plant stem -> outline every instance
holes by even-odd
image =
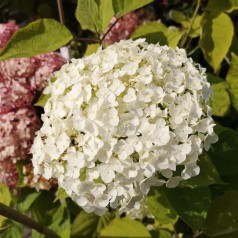
[[[102,36],[101,41],[102,43],[105,38],[116,24],[120,18],[117,18],[114,23],[110,26],[104,35]]]
[[[60,23],[64,25],[65,21],[64,17],[64,13],[62,4],[62,0],[57,0],[58,11],[60,20]]]
[[[38,223],[32,219],[25,215],[24,215],[17,211],[11,208],[0,202],[0,215],[18,222],[31,228],[34,229],[40,233],[44,235],[48,238],[59,238],[61,237],[52,230]]]
[[[196,17],[201,4],[201,0],[197,0],[197,4],[194,12],[189,26],[186,32],[185,33],[185,34],[181,41],[180,46],[182,48],[184,47],[187,41],[187,39],[189,35],[191,30]]]

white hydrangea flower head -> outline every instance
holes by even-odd
[[[31,150],[35,174],[41,174],[46,178],[56,178],[60,187],[87,212],[94,212],[99,215],[103,214],[110,208],[120,207],[119,212],[126,211],[145,198],[151,186],[158,186],[177,187],[180,181],[188,179],[199,174],[198,157],[204,149],[209,150],[210,144],[217,141],[217,137],[213,130],[214,124],[211,114],[211,109],[207,104],[211,90],[205,74],[205,70],[192,62],[183,49],[174,50],[167,46],[146,43],[144,39],[135,40],[125,40],[110,46],[82,59],[73,59],[54,74],[56,80],[45,89],[44,93],[51,95],[45,106],[45,112],[42,117],[43,125],[38,132]]]

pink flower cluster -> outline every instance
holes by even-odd
[[[114,24],[115,24],[110,31],[106,36],[104,39],[104,43],[108,44],[112,44],[121,40],[129,39],[132,33],[142,24],[148,21],[155,19],[155,16],[153,12],[147,8],[140,8],[142,9],[132,12],[131,12],[125,15],[117,21],[117,17],[113,17],[110,23],[109,28]]]
[[[58,70],[66,61],[57,53],[48,53],[29,58],[16,58],[0,62],[0,136],[1,140],[0,147],[0,182],[6,184],[10,187],[16,187],[18,180],[18,172],[16,166],[16,162],[20,160],[29,158],[29,150],[32,144],[36,131],[40,128],[41,122],[32,104],[35,99],[38,92],[43,90],[54,71]],[[7,23],[5,24],[0,24],[0,49],[4,47],[8,41],[19,27],[14,23]],[[45,188],[49,188],[49,185],[39,177],[33,179],[33,173],[29,166],[25,169],[26,175],[30,177],[25,179],[27,185],[32,186],[34,179],[34,184],[36,184],[40,181],[45,185]],[[44,187],[43,185],[40,188]]]

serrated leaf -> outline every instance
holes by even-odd
[[[208,154],[203,153],[200,157],[199,155],[199,159],[198,164],[200,168],[200,174],[187,180],[185,180],[180,183],[180,187],[188,187],[193,188],[200,187],[204,187],[208,186],[212,184],[221,184],[223,183],[220,178],[215,166],[214,165],[208,155]]]
[[[238,191],[232,190],[226,192],[222,195],[216,198],[211,205],[211,206],[208,212],[205,224],[204,230],[207,235],[214,237],[218,237],[220,238],[221,234],[224,237],[232,237],[232,233],[236,233],[237,236],[238,228]]]
[[[232,40],[234,33],[234,29],[233,24],[230,18],[227,14],[223,13],[222,13],[218,15],[218,16],[214,18],[208,14],[205,15],[204,19],[204,23],[202,29],[202,33],[200,38],[199,45],[203,51],[204,56],[206,60],[212,68],[216,71],[218,70],[222,61],[228,52],[229,49],[232,42]]]
[[[209,102],[213,110],[213,115],[223,117],[230,113],[231,102],[230,97],[228,90],[228,85],[226,81],[222,79],[217,76],[208,73],[208,80],[211,84],[211,87],[213,91]]]
[[[93,235],[97,228],[100,217],[96,215],[93,213],[86,213],[85,211],[81,211],[77,217],[75,219],[72,225],[71,232],[72,237],[75,238],[81,237],[85,238],[89,238],[93,237]]]
[[[215,131],[219,138],[218,142],[212,145],[210,150],[208,152],[209,155],[217,169],[218,172],[220,176],[232,174],[238,172],[238,156],[237,158],[238,150],[238,136],[237,132],[229,128],[220,126],[220,125],[215,126]]]
[[[238,111],[238,56],[237,56],[234,54],[232,54],[232,57],[230,67],[228,73],[226,77],[226,80],[229,86],[229,90],[231,95],[232,104],[234,108]]]
[[[0,202],[8,206],[10,205],[11,199],[11,195],[8,188],[5,184],[1,184],[0,182]],[[3,223],[7,218],[4,217],[0,215],[0,227],[1,227]]]
[[[110,238],[114,237],[118,237],[123,238],[123,237],[128,238],[132,237],[141,238],[139,237],[148,238],[152,237],[146,228],[143,224],[128,217],[123,217],[125,218],[117,218],[113,220],[112,221],[109,225],[104,228],[100,233],[100,237],[103,238],[110,237]]]
[[[152,0],[118,0],[112,0],[113,4],[114,11],[116,15],[117,18],[121,17],[127,13],[133,11],[142,7],[154,1]]]
[[[108,25],[114,14],[114,12],[112,4],[112,0],[103,1],[95,0],[78,0],[78,2],[76,10],[75,15],[83,30],[89,30],[95,33],[101,34],[107,29]]]
[[[57,50],[57,49],[66,44],[73,38],[69,30],[63,25],[56,21],[52,19],[39,19],[22,28],[15,32],[13,36],[2,51],[0,51],[0,60],[6,60],[12,58],[27,57],[31,57],[40,54]]]
[[[85,51],[84,56],[86,56],[90,55],[94,53],[96,53],[97,49],[101,46],[98,44],[88,44],[86,49],[86,53]]]
[[[168,200],[173,208],[178,214],[192,229],[195,232],[201,229],[205,220],[208,208],[209,208],[211,201],[211,196],[209,188],[206,187],[202,188],[194,188],[196,189],[188,188],[181,188],[177,187],[179,188],[167,189],[165,190]]]
[[[160,43],[160,45],[168,45],[174,48],[176,47],[178,43],[181,38],[183,33],[179,31],[172,29],[168,28],[164,25],[162,23],[154,22],[149,22],[140,26],[134,31],[132,35],[132,39],[145,38],[148,43]]]
[[[178,217],[176,213],[170,204],[167,198],[163,188],[159,187],[157,188],[152,188],[149,193],[146,199],[146,203],[150,211],[155,218],[157,222],[161,223],[162,224],[175,223]]]

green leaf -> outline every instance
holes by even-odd
[[[113,220],[112,221],[109,225],[104,228],[100,233],[100,237],[111,237],[109,238],[115,237],[119,237],[121,238],[126,237],[124,238],[134,237],[138,238],[140,237],[147,238],[151,237],[151,235],[143,224],[128,217],[123,217],[125,218],[117,218]]]
[[[187,31],[191,24],[192,18],[187,16],[182,12],[175,10],[171,10],[169,13],[170,17],[176,22],[182,25],[183,30]],[[192,38],[198,37],[200,35],[201,25],[201,21],[202,17],[201,15],[197,15],[194,20],[192,27],[189,33],[189,36]]]
[[[176,212],[174,210],[170,204],[162,187],[158,187],[156,188],[152,188],[149,193],[147,197],[146,202],[150,211],[157,221],[162,224],[175,223],[178,217]]]
[[[221,14],[214,18],[213,18],[208,14],[205,15],[204,19],[204,23],[202,29],[202,34],[200,38],[199,45],[203,51],[204,56],[206,60],[212,68],[216,71],[218,70],[222,61],[228,52],[229,49],[232,42],[232,40],[234,33],[234,29],[233,24],[229,16],[223,13],[221,13]]]
[[[169,231],[161,229],[158,230],[151,230],[150,233],[152,237],[153,238],[173,238],[172,232],[171,234]]]
[[[109,0],[105,1],[102,0],[98,2],[100,2],[99,9],[99,18],[98,20],[101,24],[101,32],[103,33],[108,27],[111,20],[114,15],[113,5],[112,4],[112,0]]]
[[[208,212],[205,224],[204,230],[207,235],[214,237],[214,236],[220,238],[221,234],[225,237],[231,237],[232,233],[236,232],[236,236],[237,235],[238,229],[238,191],[237,191],[232,190],[228,191],[224,194],[216,198],[211,205],[211,206]]]
[[[1,184],[0,182],[0,202],[8,206],[10,205],[11,199],[11,195],[8,188],[5,184]],[[0,216],[0,227],[1,227],[3,223],[7,218],[6,218],[2,216]]]
[[[60,204],[59,202],[55,203],[53,203],[53,195],[46,192],[42,195],[37,200],[32,207],[33,213],[37,221],[53,230],[63,238],[70,238],[70,230],[71,232],[70,226],[71,226],[69,213],[64,203]],[[32,238],[48,238],[41,234],[36,231],[32,231]],[[42,204],[44,204],[44,209],[42,209]]]
[[[93,32],[98,34],[102,34],[107,28],[114,14],[114,12],[112,4],[112,0],[103,1],[95,0],[78,0],[78,2],[76,10],[75,15],[83,30],[89,30]]]
[[[44,108],[44,107],[46,103],[50,97],[52,95],[48,94],[46,95],[42,93],[37,101],[34,105],[34,106],[38,106]]]
[[[71,232],[72,237],[75,238],[80,237],[87,238],[91,238],[96,230],[97,228],[100,217],[96,215],[93,213],[86,213],[85,211],[81,211],[77,217],[75,219],[72,225]]]
[[[19,211],[22,212],[28,211],[32,205],[41,194],[41,191],[37,192],[33,191],[35,190],[22,189],[21,191],[21,195],[20,199],[19,199],[17,204],[18,208]]]
[[[238,136],[237,132],[229,128],[223,127],[219,125],[215,126],[215,131],[219,138],[218,142],[212,145],[210,150],[208,152],[209,155],[217,169],[218,173],[219,172],[220,176],[232,174],[238,172]]]
[[[48,226],[54,222],[55,222],[55,218],[58,222],[58,219],[62,219],[63,215],[61,210],[57,211],[58,213],[61,212],[61,216],[59,216],[59,214],[56,216],[52,216],[60,206],[61,206],[59,201],[55,202],[56,203],[53,202],[55,197],[54,194],[48,191],[42,191],[42,192],[38,198],[36,199],[31,208],[31,210],[35,218],[38,222],[47,226]],[[44,204],[44,209],[42,209],[42,204]]]
[[[182,32],[180,32],[172,28],[168,28],[164,25],[162,23],[154,22],[149,22],[140,26],[134,31],[132,35],[132,39],[145,38],[148,43],[160,43],[160,45],[168,45],[174,48],[176,47],[178,43],[182,36]]]
[[[0,51],[0,60],[6,60],[12,58],[27,57],[31,57],[43,53],[54,51],[66,44],[72,39],[72,35],[66,27],[58,22],[52,19],[41,19],[31,23],[25,27],[17,30],[11,39],[2,51]]]
[[[100,44],[88,44],[87,46],[86,53],[85,51],[84,56],[86,56],[90,55],[94,53],[96,53],[97,50],[100,46]]]
[[[216,168],[212,162],[208,154],[205,153],[200,156],[199,155],[199,159],[198,164],[200,168],[200,174],[187,180],[183,181],[180,183],[180,187],[188,187],[193,188],[200,187],[204,187],[208,186],[212,184],[221,184],[223,183],[220,178]]]
[[[101,230],[105,228],[114,218],[115,217],[113,212],[108,212],[106,213],[102,216],[100,217],[97,228],[97,234],[99,234]]]
[[[210,98],[210,106],[212,107],[214,116],[218,116],[223,117],[229,114],[230,110],[231,104],[230,96],[228,90],[228,86],[227,82],[216,76],[211,74],[208,74],[208,80],[211,84],[211,89],[212,87],[213,92]]]
[[[154,1],[152,0],[112,0],[113,4],[114,11],[116,15],[117,18],[121,17],[127,13],[133,11],[146,5]]]
[[[55,202],[61,199],[66,199],[64,198],[70,197],[68,195],[63,188],[59,187],[57,191],[56,196],[54,200],[54,202]]]
[[[221,13],[222,12],[228,12],[228,13],[238,9],[238,1],[236,0],[219,0],[219,5],[217,1],[218,0],[209,0],[207,5],[206,7],[206,11],[210,12],[210,14],[217,15]]]
[[[208,208],[209,208],[211,200],[211,196],[209,188],[206,187],[202,188],[190,189],[192,188],[181,188],[177,187],[179,188],[167,189],[165,190],[168,200],[169,201],[171,205],[178,214],[192,229],[195,232],[203,227],[203,224],[205,220]]]
[[[3,238],[22,238],[23,230],[23,225],[17,222],[10,220],[8,220],[7,224],[7,228],[1,231],[0,232],[0,237]]]
[[[232,104],[234,108],[238,111],[238,56],[237,56],[234,54],[232,54],[232,57],[230,67],[227,75],[226,80],[229,86],[229,90],[231,95]]]

